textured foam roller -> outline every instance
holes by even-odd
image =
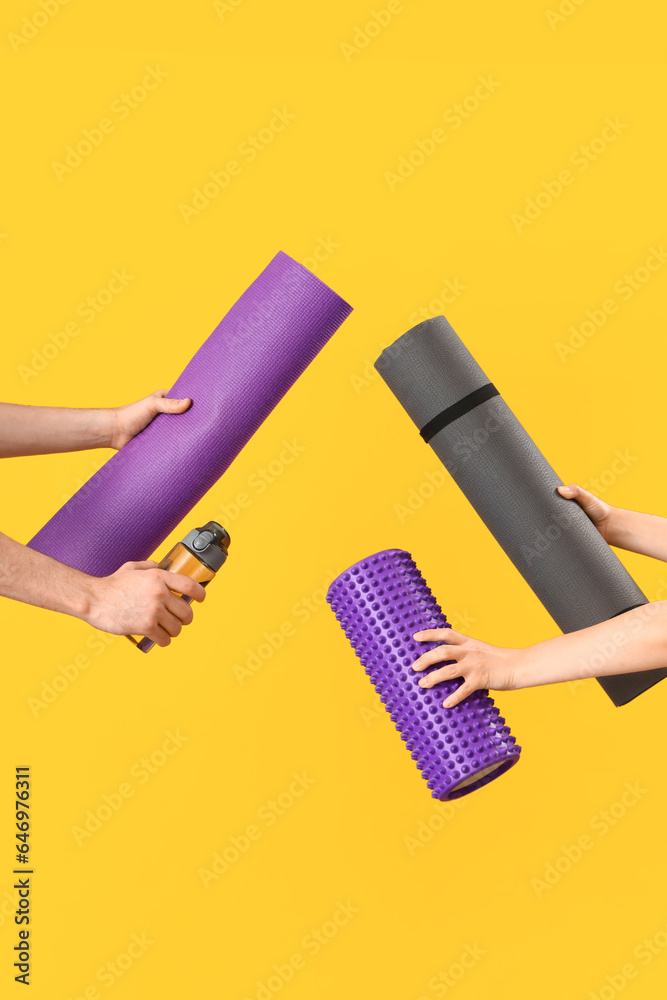
[[[411,329],[383,352],[375,363],[378,371],[502,547],[563,632],[572,632],[601,622],[649,602],[581,508],[558,494],[559,478],[444,317],[435,317]],[[617,706],[628,702],[667,675],[664,669],[600,678],[599,683]]]
[[[442,709],[442,701],[458,687],[460,681],[447,680],[425,690],[417,683],[423,674],[412,671],[411,666],[420,654],[441,644],[436,642],[418,643],[411,636],[420,629],[451,627],[408,552],[394,549],[380,552],[350,567],[330,585],[327,599],[415,761],[434,798],[444,800],[460,797],[486,784],[507,770],[518,761],[521,750],[487,692],[478,690],[452,709]]]
[[[172,397],[192,397],[192,406],[183,414],[160,414],[142,432],[113,456],[51,519],[29,543],[31,547],[83,571],[98,576],[111,574],[124,562],[148,558],[225,471],[249,439],[351,311],[351,307],[308,270],[282,252],[278,253],[229,311],[194,356],[169,392]]]

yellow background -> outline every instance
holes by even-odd
[[[370,366],[381,349],[414,323],[414,310],[434,311],[447,280],[467,287],[444,311],[561,476],[586,482],[605,477],[605,500],[644,510],[664,512],[664,322],[667,267],[658,271],[565,361],[556,350],[613,291],[665,239],[664,18],[648,0],[627,4],[587,0],[550,26],[547,2],[449,4],[414,0],[348,61],[342,48],[371,17],[372,3],[245,0],[218,14],[212,4],[70,2],[15,53],[8,37],[40,9],[37,2],[11,0],[2,11],[3,175],[0,251],[5,278],[2,399],[33,404],[114,406],[169,385],[235,299],[280,248],[306,262],[323,239],[337,244],[316,272],[356,309],[220,481],[160,551],[194,525],[219,515],[233,536],[230,558],[189,628],[170,648],[142,657],[121,637],[100,650],[87,624],[3,600],[0,983],[13,996],[11,899],[13,767],[28,762],[34,774],[33,997],[54,1000],[81,997],[92,987],[115,998],[248,998],[298,951],[307,961],[277,994],[289,1000],[381,997],[385,1000],[431,1000],[467,944],[485,953],[446,994],[460,998],[609,997],[624,963],[635,963],[627,997],[655,998],[665,991],[667,953],[643,964],[634,950],[667,927],[664,780],[664,684],[617,710],[594,682],[502,694],[496,699],[524,750],[519,766],[441,817],[321,595],[332,574],[381,547],[410,549],[452,622],[496,644],[526,645],[556,633],[555,626],[450,480],[410,516],[400,511],[439,463]],[[3,462],[2,530],[25,542],[107,455],[83,453]],[[274,106],[296,117],[189,225],[178,208],[272,118]],[[396,191],[384,176],[489,74],[501,85]],[[75,316],[78,303],[105,287],[115,267],[135,276],[126,289],[26,385],[20,368]],[[156,65],[168,76],[62,181],[52,168],[145,74]],[[570,167],[576,180],[519,234],[511,221],[548,181]],[[197,873],[253,823],[260,838],[206,890]],[[71,830],[130,779],[135,794],[80,847]],[[242,685],[232,670],[287,620],[296,632]],[[585,172],[571,167],[570,156],[600,135],[608,116],[628,126]],[[349,900],[358,911],[315,956],[301,940]],[[248,488],[249,477],[279,458],[285,439],[305,449],[261,495]],[[108,989],[96,972],[125,951],[134,933],[154,942]],[[315,781],[271,827],[257,813],[290,786],[295,771]],[[160,747],[169,729],[188,739],[144,784],[128,775]],[[91,664],[37,715],[30,703],[81,653]],[[594,844],[546,891],[535,883],[585,833]],[[623,554],[623,560],[651,598],[667,572],[658,562]],[[646,791],[604,835],[598,815],[618,802],[628,781]],[[219,514],[241,491],[252,494],[251,505],[232,520]],[[418,849],[411,840],[431,821],[440,828]],[[611,471],[617,450],[632,457],[621,474]]]

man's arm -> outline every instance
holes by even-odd
[[[172,589],[197,601],[204,600],[206,592],[200,584],[185,576],[158,569],[155,562],[127,563],[109,577],[92,577],[22,545],[5,535],[0,534],[0,595],[39,607],[78,617],[99,629],[115,634],[146,635],[161,646],[166,646],[193,617],[192,608],[180,597],[172,593]]]
[[[445,643],[421,655],[412,666],[418,672],[441,661],[455,661],[431,672],[420,680],[420,686],[428,688],[443,680],[464,677],[464,683],[443,703],[448,709],[477,689],[510,690],[571,680],[628,673],[665,667],[667,663],[667,601],[661,601],[639,607],[597,625],[575,632],[554,637],[528,647],[519,649],[498,647],[476,640],[450,629],[435,629],[418,632],[414,637],[417,641],[438,641]]]
[[[166,398],[166,390],[159,390],[149,396],[129,405],[115,408],[85,409],[34,406],[0,403],[0,458],[76,451],[95,448],[120,448],[135,436],[159,413],[181,413],[189,407],[191,400]]]

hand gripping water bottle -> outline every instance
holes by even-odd
[[[205,587],[214,577],[226,560],[231,537],[217,521],[209,521],[203,527],[193,529],[169,551],[159,564],[158,568],[187,576],[200,583]],[[140,650],[146,653],[152,649],[156,642],[146,637],[136,637],[128,634],[127,638]],[[174,592],[189,604],[192,598]]]

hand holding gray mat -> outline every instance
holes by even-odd
[[[649,602],[579,505],[559,495],[556,489],[562,482],[444,317],[429,319],[410,330],[382,352],[375,367],[538,598],[565,634],[597,624]],[[624,705],[667,675],[667,668],[598,679],[615,705]]]

